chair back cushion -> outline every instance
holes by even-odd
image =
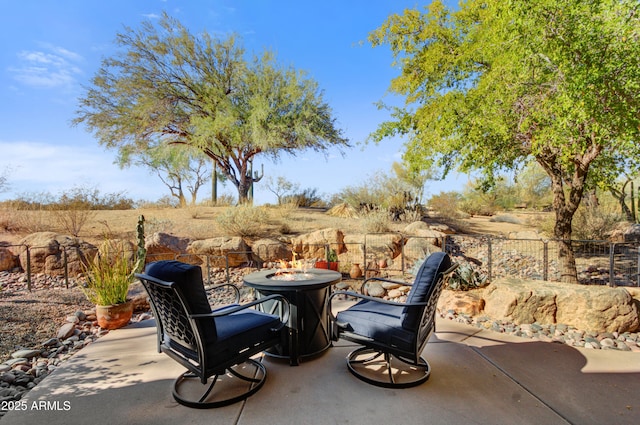
[[[172,260],[149,263],[145,269],[145,274],[165,282],[171,282],[172,295],[171,306],[164,305],[159,307],[156,302],[156,312],[160,317],[156,320],[162,320],[164,330],[174,342],[179,342],[191,350],[197,350],[195,340],[188,315],[193,314],[206,314],[211,312],[211,308],[207,298],[202,279],[202,272],[200,267]],[[201,334],[202,342],[205,346],[216,341],[216,329],[215,324],[212,319],[207,325],[195,330]],[[150,293],[152,301],[154,296]]]
[[[436,252],[427,257],[420,268],[410,291],[407,296],[407,303],[419,303],[428,301],[433,293],[439,278],[442,278],[442,273],[450,268],[452,264],[450,257],[445,252]],[[403,328],[411,330],[417,330],[425,307],[405,307],[401,319]]]

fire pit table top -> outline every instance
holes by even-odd
[[[307,270],[295,269],[283,269],[285,270],[273,269],[263,270],[246,275],[243,279],[247,285],[256,289],[282,291],[309,290],[320,289],[339,282],[342,277],[341,273],[332,270],[312,268]],[[295,275],[290,278],[286,278],[286,275]]]

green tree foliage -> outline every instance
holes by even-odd
[[[546,172],[535,162],[530,162],[526,167],[517,174],[515,184],[518,200],[519,202],[524,203],[527,208],[540,209],[552,204],[551,180]]]
[[[251,164],[257,155],[262,154],[277,160],[283,152],[294,155],[301,150],[327,151],[331,146],[348,146],[348,142],[337,128],[329,105],[325,102],[316,82],[298,70],[278,66],[273,55],[268,52],[247,61],[234,36],[216,40],[206,33],[195,37],[179,22],[164,14],[157,29],[149,20],[138,29],[127,28],[117,36],[117,44],[121,49],[116,55],[105,59],[80,101],[74,124],[84,123],[97,137],[103,146],[118,149],[121,163],[129,163],[132,156],[156,146],[171,143],[195,146],[212,158],[218,168],[237,188],[240,203],[246,202],[252,184],[263,176],[251,173]]]
[[[425,11],[407,10],[401,15],[393,15],[369,36],[373,46],[388,44],[402,73],[391,82],[391,91],[405,97],[405,106],[394,109],[392,120],[381,124],[373,135],[374,142],[399,134],[408,138],[404,159],[415,168],[425,168],[434,164],[441,166],[445,173],[454,167],[466,173],[477,168],[483,172],[487,185],[492,185],[494,176],[502,170],[516,168],[534,159],[545,171],[551,180],[555,218],[554,237],[563,241],[560,245],[563,280],[576,282],[575,258],[571,246],[572,219],[587,188],[612,180],[620,175],[626,159],[640,160],[640,41],[640,7],[637,0],[470,0],[462,3],[458,11],[450,11],[439,1],[433,1]]]

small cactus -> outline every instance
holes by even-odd
[[[138,216],[138,221],[136,229],[137,237],[137,247],[136,264],[133,270],[137,273],[143,272],[145,261],[146,255],[145,240],[145,236],[144,223],[145,219],[143,215]]]

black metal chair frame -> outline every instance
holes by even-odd
[[[275,294],[246,304],[220,308],[207,314],[192,314],[184,294],[179,286],[172,282],[167,282],[145,274],[136,274],[149,294],[151,307],[157,323],[157,338],[158,352],[164,353],[187,369],[173,382],[172,395],[179,404],[194,408],[212,408],[226,406],[243,400],[254,394],[264,385],[267,375],[266,366],[250,357],[277,344],[283,343],[288,336],[289,303],[283,296]],[[211,363],[199,329],[219,317],[225,316],[251,308],[271,300],[281,301],[283,308],[279,326],[271,330],[271,338],[259,341],[246,341],[246,348],[216,364]],[[187,319],[190,328],[185,331],[191,333],[197,350],[187,356],[170,345],[171,335],[167,335],[165,320],[170,320],[157,305],[158,302],[170,302],[175,309],[171,314],[184,315]],[[250,383],[249,389],[241,394],[213,401],[205,401],[211,394],[220,376],[225,376],[227,373],[234,377]],[[208,381],[212,381],[197,401],[185,398],[179,391],[181,384],[191,379],[199,379],[204,386]],[[246,376],[232,368],[243,364],[249,364],[255,368],[255,377]],[[212,287],[213,290],[228,285],[235,291],[235,302],[239,303],[239,289],[232,284],[224,283]],[[178,338],[184,338],[183,334]]]
[[[379,281],[411,286],[413,283],[378,277],[367,278],[362,284],[361,293],[350,291],[336,291],[329,297],[329,311],[332,327],[332,339],[336,341],[341,338],[362,345],[347,355],[347,363],[349,371],[359,379],[370,384],[387,388],[410,388],[421,384],[429,379],[431,371],[429,363],[422,357],[422,353],[430,337],[435,331],[435,315],[438,299],[447,279],[458,266],[455,262],[451,267],[437,274],[434,279],[433,288],[426,301],[422,302],[406,303],[392,301],[370,296],[364,293],[367,283],[374,281]],[[420,321],[418,327],[413,336],[412,350],[407,350],[349,331],[346,323],[340,323],[331,308],[331,300],[337,296],[347,296],[362,300],[367,300],[382,304],[421,309]],[[397,383],[393,373],[394,366],[398,364],[415,372],[417,378]],[[366,376],[358,370],[357,365],[379,364],[382,356],[384,372],[373,376]],[[400,362],[393,362],[394,357]]]

